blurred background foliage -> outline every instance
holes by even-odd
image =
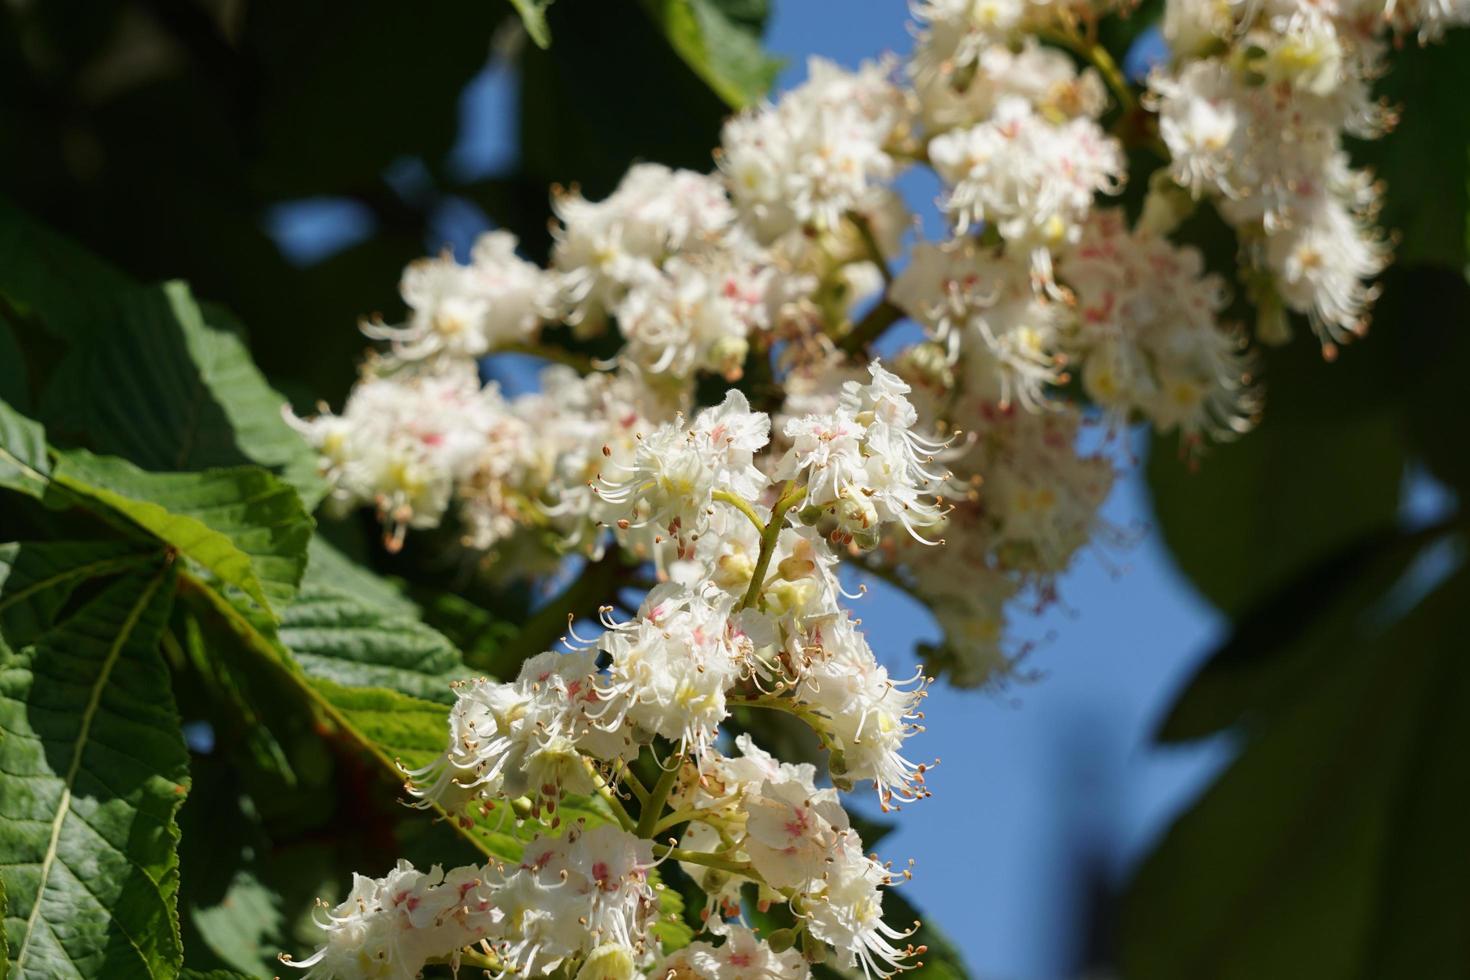
[[[362,346],[354,314],[397,311],[397,275],[465,207],[518,234],[529,258],[545,258],[550,189],[575,183],[599,198],[635,159],[705,170],[723,118],[764,91],[779,66],[758,47],[766,0],[357,0],[57,0],[0,6],[0,192],[10,203],[0,214],[0,398],[44,420],[54,441],[125,455],[149,469],[188,469],[232,463],[202,439],[184,457],[149,458],[160,443],[145,422],[170,423],[172,382],[125,393],[108,386],[132,360],[154,381],[192,370],[203,323],[247,346],[270,383],[302,407],[318,396],[339,404]],[[1328,365],[1303,326],[1260,365],[1270,396],[1261,429],[1192,462],[1170,438],[1154,439],[1146,465],[1159,531],[1185,576],[1234,623],[1231,634],[1182,692],[1157,737],[1168,743],[1228,734],[1239,756],[1159,843],[1128,889],[1108,958],[1128,978],[1470,977],[1470,852],[1462,832],[1470,809],[1470,652],[1459,618],[1470,605],[1462,504],[1470,483],[1470,437],[1462,374],[1470,359],[1467,196],[1470,192],[1470,38],[1461,32],[1439,47],[1398,51],[1382,93],[1409,109],[1392,137],[1354,151],[1388,182],[1383,223],[1399,232],[1398,264],[1383,280],[1375,330]],[[195,790],[181,814],[188,965],[247,969],[289,946],[309,898],[330,896],[364,855],[449,847],[430,825],[405,832],[391,797],[349,752],[272,705],[249,706],[273,717],[273,745],[252,745],[247,710],[226,754],[193,755]],[[392,562],[352,524],[326,528],[340,548],[408,581],[411,594],[477,669],[492,669],[501,643],[528,615],[525,595],[453,590],[428,535]],[[455,159],[463,90],[488,64],[516,74],[517,157],[488,175]],[[317,201],[344,209],[361,234],[321,262],[293,262],[271,232],[283,206]],[[1233,269],[1235,242],[1207,211],[1184,228],[1221,271]],[[101,304],[87,287],[98,282],[188,280],[194,298],[152,289]],[[1128,22],[1108,21],[1103,36],[1119,59],[1160,12],[1148,3]],[[1427,479],[1444,485],[1450,505],[1427,519],[1404,506],[1407,489]],[[300,463],[262,431],[248,457],[286,469]],[[65,370],[88,397],[47,398],[42,382]],[[177,624],[197,645],[182,655],[209,659],[208,620]],[[207,371],[180,384],[232,386],[259,383]],[[282,765],[238,765],[240,753],[279,753]]]

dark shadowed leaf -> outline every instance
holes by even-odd
[[[1470,808],[1470,772],[1462,752],[1470,734],[1470,659],[1464,658],[1456,624],[1470,598],[1470,577],[1461,571],[1395,624],[1367,630],[1339,645],[1308,683],[1253,728],[1238,760],[1175,825],[1139,873],[1131,888],[1123,925],[1124,975],[1140,978],[1232,978],[1462,976],[1470,969],[1470,951],[1457,924],[1470,917],[1470,894],[1462,885],[1470,870],[1470,853],[1458,845],[1457,817]]]

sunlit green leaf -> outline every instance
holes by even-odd
[[[188,787],[187,759],[166,668],[156,646],[172,600],[173,569],[162,565],[154,572],[122,576],[70,616],[18,651],[0,643],[0,766],[5,773],[6,791],[0,794],[0,862],[8,895],[6,929],[14,978],[155,978],[175,975],[182,960],[175,909],[178,835],[173,816]]]

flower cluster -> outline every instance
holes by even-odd
[[[659,906],[648,876],[655,863],[649,843],[607,824],[586,829],[576,827],[556,838],[539,837],[527,843],[518,866],[496,862],[454,869],[447,874],[437,865],[424,874],[405,861],[379,880],[357,875],[347,899],[317,918],[327,940],[312,956],[299,961],[283,956],[283,963],[305,969],[308,980],[354,977],[413,980],[431,960],[459,966],[465,948],[478,946],[509,970],[533,976],[546,974],[574,959],[588,977],[629,978],[636,974],[635,963],[653,955],[645,937]]]
[[[1368,282],[1388,264],[1388,247],[1374,221],[1382,192],[1369,173],[1352,167],[1343,138],[1374,139],[1393,127],[1394,111],[1372,99],[1372,82],[1385,71],[1389,44],[1404,32],[1417,31],[1422,41],[1439,36],[1449,26],[1470,23],[1470,6],[1463,3],[1407,4],[1298,3],[1220,4],[1203,0],[1170,0],[1162,29],[1174,55],[1173,65],[1150,78],[1150,95],[1159,115],[1159,132],[1170,155],[1170,176],[1195,197],[1209,196],[1241,237],[1261,280],[1256,285],[1263,307],[1263,340],[1280,339],[1287,330],[1281,306],[1306,315],[1328,354],[1366,328],[1375,290]]]
[[[650,533],[668,574],[626,621],[604,609],[602,635],[527,659],[513,682],[480,680],[458,686],[443,753],[426,765],[406,771],[409,796],[471,825],[494,814],[559,815],[566,795],[601,796],[610,822],[528,843],[519,869],[491,866],[422,875],[405,866],[381,881],[358,879],[351,897],[323,920],[328,942],[302,964],[320,977],[413,976],[429,959],[457,962],[465,947],[478,944],[502,969],[540,975],[573,960],[580,972],[626,978],[652,964],[658,950],[651,933],[657,905],[647,877],[656,855],[726,876],[710,893],[726,944],[677,951],[669,968],[720,971],[754,958],[788,975],[803,976],[805,959],[770,947],[723,917],[739,914],[739,890],[748,882],[768,901],[786,901],[808,948],[830,948],[841,963],[884,977],[906,966],[921,952],[881,918],[881,889],[894,881],[887,867],[864,853],[833,788],[817,789],[814,767],[784,766],[743,738],[741,760],[725,759],[719,748],[721,731],[737,709],[786,712],[808,724],[828,753],[827,772],[835,786],[871,782],[885,808],[924,797],[926,766],[909,760],[905,743],[917,731],[927,678],[893,681],[840,601],[836,547],[857,547],[886,523],[915,528],[939,512],[919,497],[940,483],[917,458],[924,446],[907,385],[875,363],[868,383],[847,382],[834,412],[791,419],[779,491],[753,462],[769,439],[770,420],[736,392],[685,422],[681,415],[638,439],[622,479],[599,488],[619,533]],[[860,502],[871,524],[861,535],[845,515],[829,520],[842,501]],[[659,833],[683,826],[684,845],[652,843]],[[635,819],[623,799],[639,800]]]
[[[514,677],[459,685],[443,753],[406,774],[410,801],[472,825],[596,812],[557,837],[534,837],[520,862],[421,874],[404,865],[382,880],[357,878],[350,898],[325,916],[326,944],[302,964],[317,978],[410,977],[430,961],[598,979],[800,977],[822,957],[882,977],[912,965],[922,950],[880,916],[883,890],[908,876],[866,854],[837,794],[868,782],[886,809],[927,797],[926,772],[907,744],[921,729],[926,670],[897,680],[866,642],[841,583],[844,564],[913,594],[944,629],[927,667],[967,687],[1007,678],[1026,649],[1007,624],[1016,606],[1044,607],[1079,551],[1119,535],[1099,515],[1117,474],[1109,440],[1136,421],[1178,436],[1191,453],[1249,431],[1262,410],[1254,356],[1226,275],[1187,242],[1187,216],[1212,207],[1240,239],[1242,296],[1257,308],[1256,341],[1282,340],[1290,313],[1307,318],[1329,354],[1364,329],[1388,248],[1374,221],[1381,189],[1349,160],[1346,140],[1381,136],[1395,116],[1371,94],[1396,42],[1433,40],[1470,17],[1466,0],[1370,4],[1167,0],[1162,29],[1172,54],[1137,93],[1096,40],[1099,20],[1131,6],[1083,0],[917,0],[912,54],[847,69],[815,59],[802,86],[728,120],[708,174],[638,163],[604,200],[556,190],[552,247],[544,267],[523,259],[509,233],[486,234],[463,264],[448,256],[412,264],[403,277],[404,323],[363,325],[378,344],[341,411],[291,420],[318,451],[337,507],[374,507],[395,550],[410,529],[431,529],[499,581],[545,578],[577,557],[619,573],[571,617],[599,615],[595,637],[568,631],[567,652],[536,652]],[[676,950],[655,941],[657,861],[670,860],[707,892],[706,937]],[[811,729],[825,767],[779,761],[762,749],[760,718],[779,714]],[[480,380],[481,360],[507,351],[549,359],[535,390],[512,398]],[[910,168],[927,168],[939,187],[930,241],[894,183]],[[752,902],[783,909],[787,925],[761,936],[742,917]],[[1155,156],[1165,161],[1131,201],[1109,200]],[[906,346],[887,329],[903,319],[913,324]]]
[[[1290,311],[1306,316],[1329,353],[1364,328],[1388,247],[1373,221],[1381,188],[1350,164],[1343,138],[1379,136],[1395,117],[1371,89],[1405,33],[1427,42],[1470,17],[1463,0],[1387,5],[1169,1],[1161,25],[1173,58],[1151,74],[1140,99],[1094,39],[1097,21],[1129,6],[1045,0],[925,0],[914,5],[914,49],[905,63],[891,57],[850,70],[813,58],[805,83],[726,122],[711,175],[638,163],[604,200],[557,189],[551,254],[545,269],[520,258],[508,232],[487,233],[463,265],[448,256],[412,264],[403,277],[406,323],[363,327],[388,347],[371,357],[343,410],[295,422],[320,451],[339,506],[374,505],[396,547],[408,529],[448,525],[485,574],[502,580],[545,575],[568,552],[652,562],[662,578],[697,552],[715,487],[750,503],[794,477],[808,485],[801,515],[844,554],[938,608],[950,642],[940,669],[973,682],[1004,675],[1007,610],[1023,597],[1043,606],[1076,550],[1103,527],[1095,516],[1111,481],[1107,454],[1080,455],[1075,437],[1097,426],[1110,433],[1139,420],[1179,434],[1191,452],[1250,430],[1264,402],[1230,282],[1177,236],[1182,221],[1205,200],[1238,232],[1245,297],[1257,308],[1256,339],[1282,340]],[[900,426],[855,394],[866,385],[867,346],[898,318],[912,320],[926,335],[893,357],[892,374],[921,393]],[[475,360],[503,350],[551,355],[538,391],[509,400],[479,383]],[[948,232],[939,241],[906,242],[917,221],[893,183],[910,167],[930,167],[942,188],[935,205]],[[906,541],[941,539],[987,572],[973,598],[960,602]],[[1124,186],[1127,141],[1168,161],[1150,178],[1138,218],[1100,201]],[[714,374],[741,387],[722,407],[700,410],[700,378]],[[591,362],[575,347],[608,332],[622,340],[614,359]],[[753,408],[767,430],[734,431],[724,422]],[[571,351],[543,336],[552,323],[571,329]]]

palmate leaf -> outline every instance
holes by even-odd
[[[157,569],[122,575],[66,618],[18,651],[0,643],[0,765],[6,776],[6,792],[0,795],[0,863],[8,894],[6,928],[14,978],[150,978],[175,976],[182,961],[176,914],[178,832],[173,818],[188,786],[187,755],[158,642],[172,602],[174,569],[160,554]]]
[[[289,599],[295,592],[306,566],[306,549],[314,526],[293,489],[256,466],[194,473],[149,474],[122,460],[96,456],[80,450],[60,454],[53,477],[61,486],[106,505],[197,564],[221,582],[241,589],[269,613],[273,602]]]
[[[538,47],[544,49],[550,47],[551,35],[546,19],[546,10],[554,0],[508,0],[520,18],[527,34]]]
[[[18,412],[4,401],[0,399],[0,487],[25,493],[39,499],[47,488],[50,466],[47,454],[44,429],[41,425]]]
[[[0,639],[13,650],[23,646],[52,626],[57,614],[76,586],[88,580],[104,577],[159,560],[160,549],[123,541],[81,541],[75,542],[13,543],[0,545]]]
[[[127,458],[143,468],[156,471],[190,471],[252,463],[272,469],[297,490],[310,509],[326,494],[314,453],[281,416],[285,398],[270,387],[253,364],[241,330],[224,312],[198,304],[185,284],[176,282],[149,288],[134,288],[115,294],[97,335],[78,340],[46,389],[41,415],[53,431],[81,433],[93,449]]]
[[[296,489],[310,508],[315,506],[327,489],[316,473],[316,455],[280,415],[285,398],[271,388],[253,363],[239,325],[217,308],[200,306],[182,282],[147,288],[137,284],[0,200],[0,297],[35,331],[45,331],[71,347],[39,398],[40,414],[54,432],[99,451],[123,456],[146,469],[162,471],[196,470],[253,463],[273,469]]]
[[[752,19],[733,16],[730,3],[719,0],[640,0],[644,9],[659,27],[682,60],[733,109],[741,109],[759,102],[769,89],[781,67],[780,61],[767,55],[761,47],[759,17]],[[764,3],[758,7],[764,13]]]
[[[413,617],[374,602],[365,601],[335,583],[329,568],[319,571],[310,565],[300,595],[283,609],[277,635],[309,676],[348,686],[385,688],[414,697],[448,704],[453,702],[452,681],[469,677],[459,654],[444,636]]]

